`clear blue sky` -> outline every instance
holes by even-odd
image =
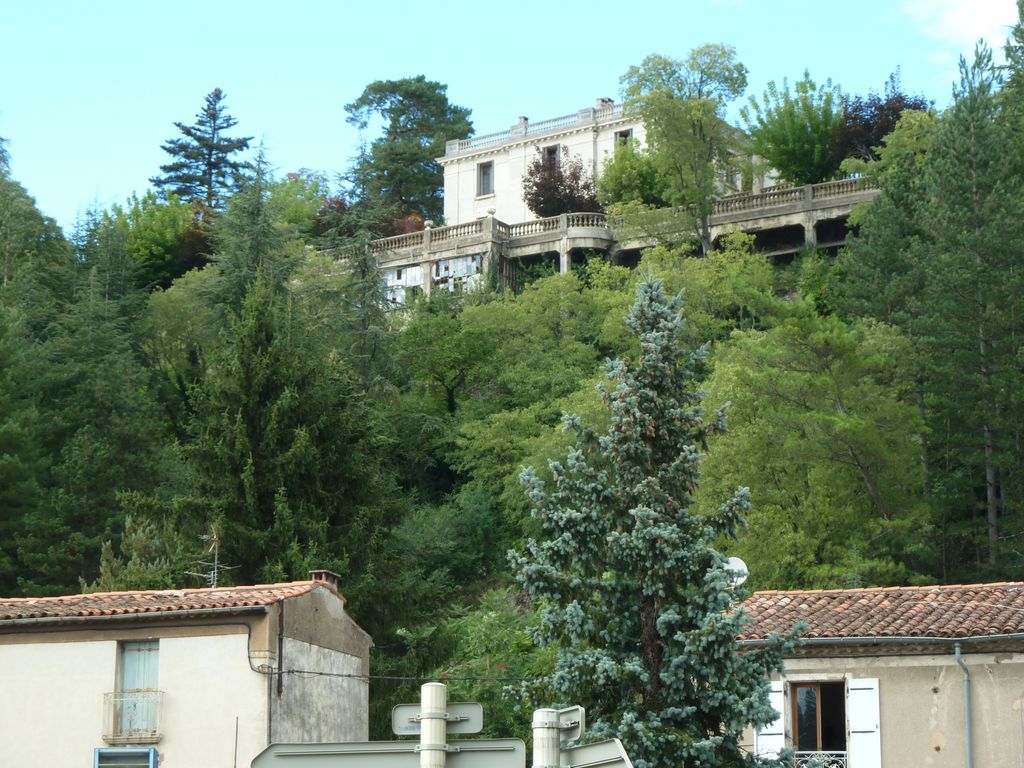
[[[334,174],[345,169],[361,138],[345,121],[344,104],[356,98],[368,82],[422,74],[447,84],[450,100],[471,109],[477,134],[503,130],[523,114],[535,121],[589,107],[598,96],[618,97],[618,77],[653,52],[680,58],[700,43],[721,42],[733,45],[751,73],[748,94],[760,94],[769,80],[798,79],[806,67],[817,81],[830,77],[849,94],[881,90],[889,74],[900,66],[905,90],[929,96],[941,109],[948,104],[960,54],[970,54],[979,36],[1000,48],[1017,13],[1014,0],[654,0],[635,2],[522,0],[506,3],[311,0],[227,2],[180,0],[174,2],[18,0],[4,4],[0,34],[0,135],[10,140],[12,174],[35,196],[41,209],[67,228],[91,204],[106,206],[146,189],[166,157],[159,144],[177,134],[173,121],[192,123],[208,91],[221,86],[240,133],[264,140],[270,160],[282,173],[306,167]]]

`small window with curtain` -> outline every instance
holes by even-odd
[[[105,741],[114,744],[135,744],[154,743],[160,740],[159,718],[162,693],[158,690],[159,678],[159,640],[125,641],[118,644],[118,661],[115,685],[116,690],[105,696],[108,703],[105,719]]]

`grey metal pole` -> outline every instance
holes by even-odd
[[[967,757],[966,768],[973,768],[974,764],[973,745],[973,730],[971,700],[971,681],[968,668],[962,658],[961,653],[961,644],[957,642],[954,646],[955,657],[956,661],[963,671],[963,691],[965,715],[966,757]]]
[[[447,703],[446,685],[439,683],[426,683],[421,688],[420,721],[421,725],[419,753],[420,757],[420,768],[445,768],[446,759]]]
[[[560,733],[559,710],[546,708],[534,710],[532,723],[533,743],[533,768],[558,768],[560,761]]]

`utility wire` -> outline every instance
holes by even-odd
[[[545,679],[541,677],[483,676],[468,676],[452,675],[422,676],[380,675],[368,674],[332,672],[296,669],[287,669],[279,671],[270,668],[262,667],[256,670],[263,674],[271,676],[282,675],[292,675],[306,677],[331,677],[366,680],[381,680],[411,682],[434,682],[438,681],[475,682],[538,682]]]

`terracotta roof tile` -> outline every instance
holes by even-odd
[[[831,590],[783,591],[756,592],[742,604],[751,619],[740,640],[762,639],[773,633],[786,633],[800,620],[808,624],[803,638],[920,638],[931,637],[952,639],[1018,633],[1024,633],[1024,582],[988,584]]]
[[[60,618],[148,614],[157,614],[173,611],[189,611],[270,605],[280,598],[286,599],[309,593],[321,582],[300,581],[287,583],[247,586],[173,590],[137,591],[80,594],[54,597],[30,598],[0,598],[0,620],[12,620],[42,618]]]

